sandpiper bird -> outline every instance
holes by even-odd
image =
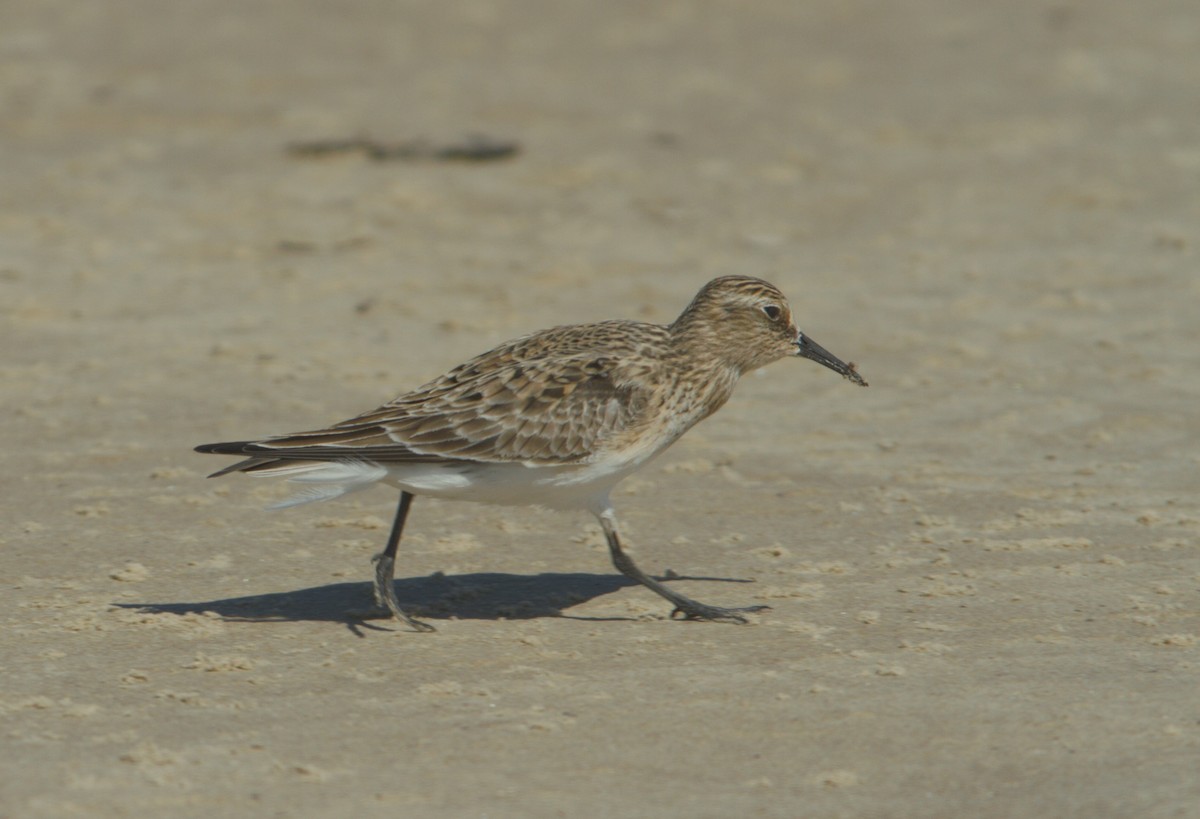
[[[854,364],[844,363],[797,329],[786,297],[771,283],[747,276],[726,276],[709,281],[674,322],[666,326],[618,320],[548,329],[507,342],[464,363],[431,382],[366,413],[324,429],[256,440],[201,445],[197,452],[248,456],[209,477],[242,471],[254,476],[282,476],[309,487],[277,508],[328,499],[381,482],[400,489],[399,503],[385,550],[375,557],[374,610],[361,616],[393,617],[422,632],[434,628],[404,613],[393,589],[395,554],[414,495],[564,509],[587,509],[600,520],[615,568],[673,603],[672,618],[745,622],[744,614],[768,607],[721,608],[694,601],[645,574],[623,550],[610,494],[612,488],[726,403],[740,375],[786,357],[809,358],[866,387]]]

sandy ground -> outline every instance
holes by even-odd
[[[1199,21],[1194,2],[923,2],[583,3],[209,2],[8,0],[0,29],[0,388],[4,449],[0,616],[0,816],[680,817],[1200,817],[1200,275]],[[434,635],[350,622],[343,613],[368,601],[371,555],[382,545],[395,496],[381,489],[336,502],[266,514],[286,485],[204,475],[228,461],[190,452],[197,443],[312,428],[367,409],[502,340],[545,325],[619,317],[669,322],[704,280],[731,272],[764,275],[789,292],[805,330],[869,377],[865,391],[808,362],[783,362],[746,379],[731,403],[615,494],[641,564],[709,603],[772,605],[749,626],[671,622],[664,602],[614,573],[590,516],[417,500],[399,566],[398,592],[439,626]],[[521,155],[492,164],[288,156],[290,141],[345,137],[452,142],[474,133],[519,141]]]

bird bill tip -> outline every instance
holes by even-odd
[[[797,339],[796,356],[812,360],[838,373],[851,382],[864,387],[868,386],[868,382],[858,373],[856,364],[852,362],[848,363],[844,362],[807,336],[800,334]]]

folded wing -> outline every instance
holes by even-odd
[[[214,474],[249,472],[298,473],[306,462],[349,461],[380,466],[461,461],[522,462],[537,465],[566,465],[586,463],[610,441],[638,422],[645,409],[649,392],[636,373],[618,372],[615,359],[582,351],[573,355],[548,358],[514,355],[520,348],[499,349],[469,361],[438,379],[375,410],[324,429],[265,439],[202,445],[196,451],[249,457]]]

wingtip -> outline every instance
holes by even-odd
[[[247,455],[246,448],[254,442],[240,441],[238,442],[223,442],[203,444],[194,447],[195,452],[205,454],[234,455]],[[244,470],[254,459],[250,459],[237,462],[206,476],[208,478],[214,478]]]
[[[194,447],[195,452],[207,454],[216,454],[239,455],[246,454],[246,448],[255,443],[251,441],[233,441],[231,442],[222,442],[203,444]]]

